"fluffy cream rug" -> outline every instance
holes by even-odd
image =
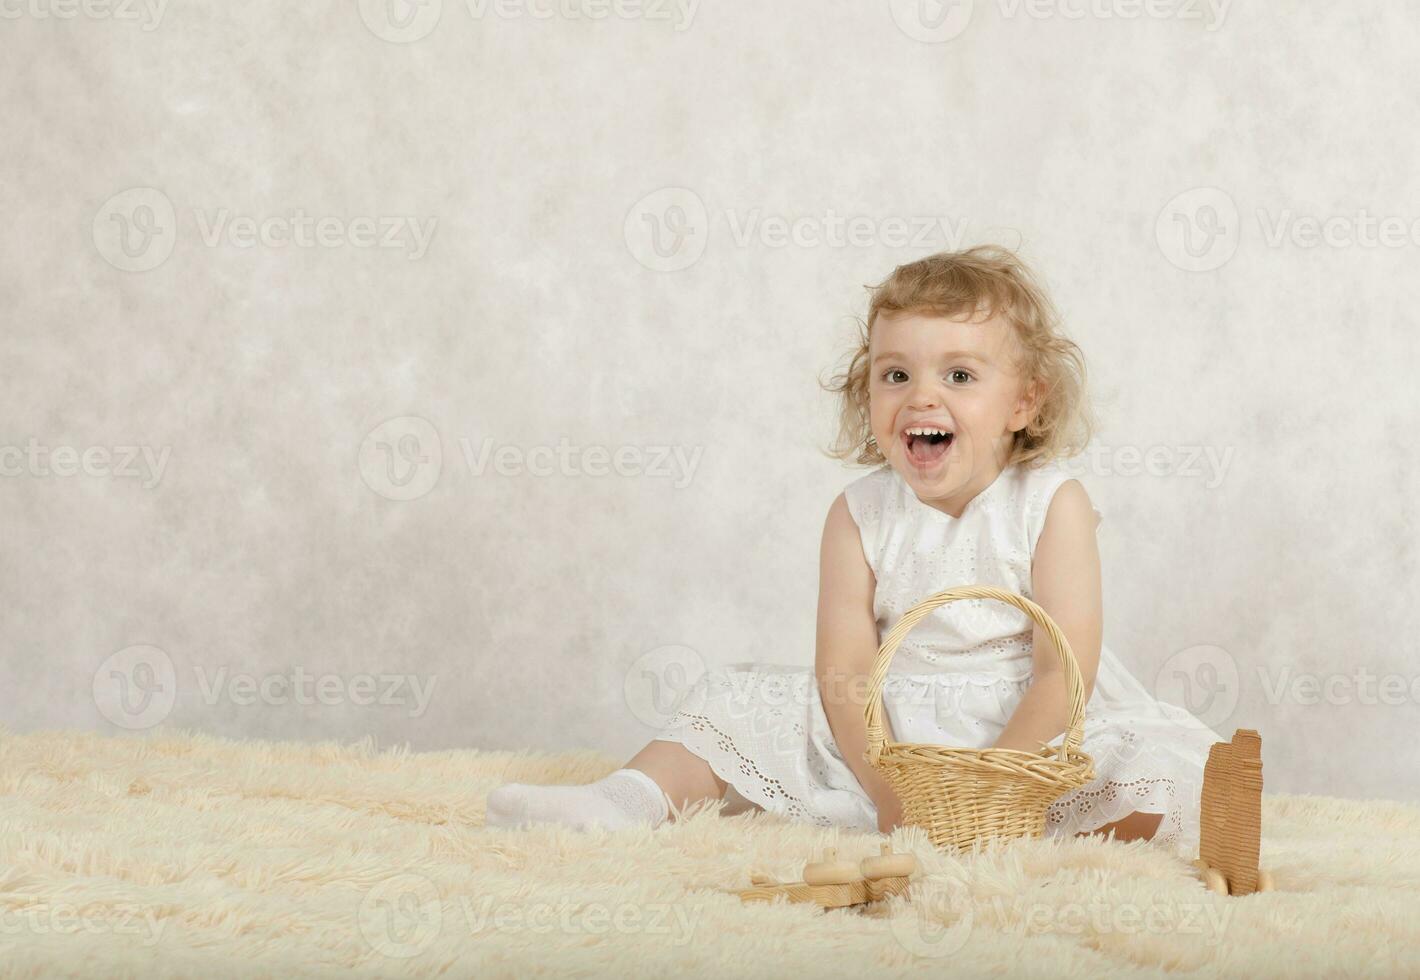
[[[853,858],[877,852],[877,836],[800,826],[758,811],[725,817],[717,804],[653,831],[579,833],[555,828],[492,832],[481,827],[485,792],[504,781],[585,783],[615,769],[621,760],[587,752],[556,755],[465,750],[420,754],[356,745],[275,743],[168,732],[119,738],[77,733],[0,734],[0,973],[7,977],[434,976],[716,977],[1153,976],[1172,970],[1204,976],[1420,976],[1420,805],[1272,795],[1265,799],[1263,863],[1277,878],[1279,891],[1235,899],[1208,894],[1187,862],[1145,842],[1023,842],[959,857],[936,852],[914,828],[893,834],[894,849],[915,851],[923,867],[912,901],[826,913],[805,905],[745,905],[725,890],[747,886],[751,867],[789,879],[826,844]]]

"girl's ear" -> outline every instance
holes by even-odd
[[[1044,384],[1041,379],[1037,378],[1024,385],[1010,420],[1009,429],[1013,432],[1019,431],[1027,426],[1033,419],[1039,409],[1042,398]]]

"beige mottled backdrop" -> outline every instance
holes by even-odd
[[[633,750],[654,732],[674,694],[706,666],[753,659],[812,664],[819,532],[830,501],[859,472],[823,457],[834,405],[818,384],[840,364],[868,283],[928,252],[990,241],[1018,247],[1040,269],[1089,361],[1102,427],[1078,473],[1104,515],[1106,642],[1159,693],[1223,730],[1260,728],[1270,789],[1354,796],[1420,797],[1415,426],[1420,212],[1414,67],[1420,23],[1403,5],[1113,0],[663,3],[659,0],[365,0],[327,5],[199,0],[0,0],[0,316],[1,712],[12,731],[65,727],[116,733],[176,726],[235,736],[352,740],[371,733],[382,746]]]

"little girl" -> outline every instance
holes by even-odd
[[[902,820],[901,801],[866,760],[865,684],[883,637],[914,604],[945,588],[991,584],[1036,601],[1064,632],[1083,674],[1087,698],[1082,749],[1094,759],[1096,779],[1054,800],[1047,813],[1047,836],[1111,832],[1117,840],[1148,838],[1185,856],[1196,854],[1202,772],[1210,744],[1223,739],[1188,712],[1151,696],[1102,642],[1101,576],[1095,530],[1102,515],[1061,463],[1085,449],[1092,427],[1085,399],[1085,368],[1077,345],[1061,335],[1054,307],[1022,260],[1004,247],[983,246],[903,264],[874,289],[855,355],[830,389],[840,395],[840,433],[831,455],[876,467],[847,485],[828,510],[821,546],[815,667],[746,663],[710,670],[684,693],[666,727],[621,769],[587,786],[501,785],[487,797],[487,826],[554,822],[580,828],[655,825],[698,801],[731,798],[725,814],[751,804],[794,820],[887,832]],[[889,740],[975,748],[994,746],[1033,751],[1061,743],[1068,720],[1067,685],[1053,644],[1025,613],[992,599],[947,602],[918,623],[895,651],[882,693]]]

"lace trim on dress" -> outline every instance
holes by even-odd
[[[1142,750],[1137,735],[1127,729],[1117,734],[1118,744],[1102,749],[1098,743],[1084,747],[1094,755],[1097,772],[1104,774],[1119,768],[1119,778],[1106,778],[1097,786],[1087,786],[1063,795],[1047,808],[1046,833],[1057,835],[1069,835],[1096,830],[1136,812],[1162,814],[1163,818],[1151,839],[1154,844],[1172,849],[1180,855],[1189,856],[1196,850],[1198,841],[1198,806],[1201,793],[1201,770],[1187,761],[1164,751]],[[1126,773],[1141,771],[1152,775],[1123,778]]]
[[[1079,795],[1068,803],[1054,802],[1047,811],[1046,829],[1069,835],[1096,830],[1136,812],[1164,814],[1164,818],[1151,840],[1160,846],[1181,847],[1184,839],[1184,808],[1179,800],[1173,779],[1162,778],[1142,778],[1122,783],[1109,781],[1099,789],[1077,791]]]
[[[781,814],[797,821],[810,822],[823,827],[835,826],[832,820],[813,813],[803,801],[786,790],[781,780],[765,774],[749,757],[739,750],[733,737],[720,729],[704,715],[680,712],[674,721],[686,723],[676,736],[686,747],[706,761],[720,778],[733,786],[749,800],[770,812]],[[726,765],[731,754],[736,761],[732,769]],[[751,781],[747,782],[735,778],[737,774]]]
[[[1141,777],[1128,780],[1107,780],[1097,788],[1084,787],[1056,800],[1047,809],[1045,829],[1049,836],[1069,836],[1091,832],[1136,812],[1163,814],[1163,818],[1151,842],[1188,857],[1197,847],[1197,826],[1193,816],[1192,785],[1180,790],[1180,781],[1169,777]],[[805,802],[786,790],[782,781],[764,773],[736,744],[735,739],[702,714],[681,713],[677,720],[685,723],[676,738],[707,762],[717,775],[749,800],[767,811],[822,827],[836,826],[836,821],[814,812]]]

